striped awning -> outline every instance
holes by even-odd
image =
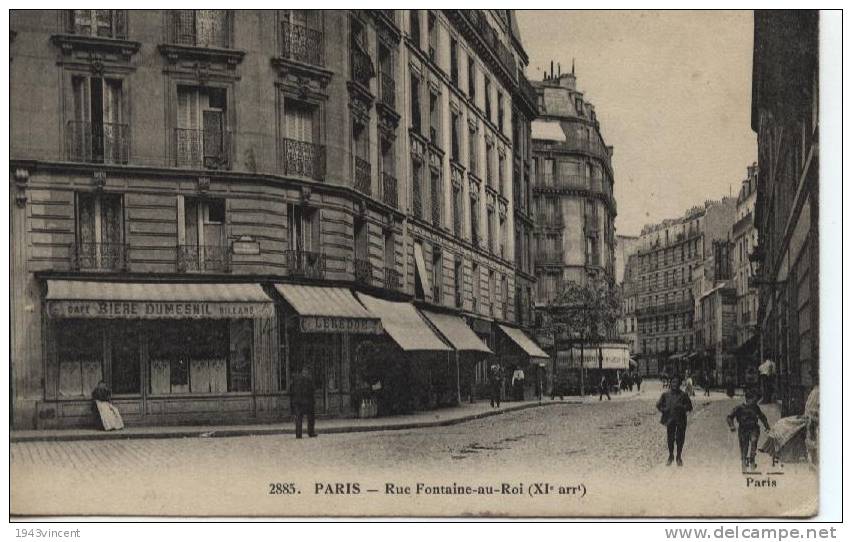
[[[536,358],[549,358],[549,356],[531,339],[519,329],[503,325],[498,325],[502,332],[506,334],[518,347],[530,356]]]
[[[444,338],[458,351],[468,351],[481,352],[490,354],[493,353],[487,346],[460,317],[454,315],[435,312],[427,310],[421,310],[422,314],[430,321]]]
[[[380,318],[384,329],[391,338],[405,351],[452,351],[430,327],[412,304],[407,302],[394,302],[381,299],[358,292],[357,297],[370,312]]]
[[[371,313],[345,288],[276,283],[274,288],[298,314],[301,332],[339,332],[362,333],[381,333],[382,329],[379,318]]]
[[[162,282],[142,283],[94,281],[48,280],[46,302],[48,316],[56,318],[156,319],[250,318],[271,317],[274,313],[274,305],[259,284],[201,283],[166,283]]]

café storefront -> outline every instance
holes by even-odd
[[[45,369],[44,400],[37,405],[37,426],[43,429],[95,425],[91,399],[91,392],[102,379],[112,391],[114,402],[128,425],[148,425],[235,422],[275,417],[277,407],[268,399],[273,386],[267,377],[274,365],[277,347],[274,304],[259,285],[239,283],[165,283],[47,280],[44,303]]]
[[[294,378],[306,367],[310,370],[315,388],[315,402],[317,413],[346,415],[357,411],[357,375],[352,372],[353,360],[357,360],[360,344],[382,333],[382,326],[379,319],[364,308],[347,288],[276,283],[273,290],[282,298],[278,308],[280,331],[280,342],[282,348],[279,389],[289,391]]]

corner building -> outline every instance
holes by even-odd
[[[128,424],[204,423],[279,419],[289,415],[289,384],[304,365],[313,372],[319,413],[354,415],[379,382],[384,386],[379,412],[426,408],[475,395],[489,362],[525,364],[539,351],[516,334],[519,315],[516,284],[513,107],[526,62],[511,11],[341,10],[49,10],[10,12],[12,341],[11,382],[13,428],[68,427],[95,423],[89,395],[99,379],[107,381]]]

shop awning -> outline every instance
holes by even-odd
[[[138,283],[60,280],[47,280],[48,291],[46,298],[47,314],[54,318],[155,319],[209,319],[232,318],[268,318],[274,314],[274,305],[259,284],[202,283]]]
[[[340,332],[357,333],[381,333],[382,329],[379,318],[371,313],[345,288],[276,283],[274,286],[276,290],[299,315],[299,326],[301,332],[330,333]]]
[[[499,328],[519,347],[530,356],[536,358],[549,358],[549,356],[533,341],[528,337],[519,329],[503,325],[498,325]]]
[[[435,327],[454,348],[459,351],[471,351],[487,353],[493,353],[462,319],[458,316],[425,310],[421,310],[422,313]]]
[[[356,293],[357,297],[370,313],[380,318],[385,332],[405,351],[452,351],[449,347],[435,334],[413,305],[407,302],[394,302],[381,299],[362,293]]]

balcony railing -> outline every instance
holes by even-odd
[[[352,80],[366,87],[369,87],[369,82],[375,75],[374,68],[370,56],[366,53],[354,47],[351,51],[351,62]]]
[[[291,277],[297,277],[313,279],[319,279],[324,277],[326,269],[326,257],[324,253],[296,250],[287,250],[285,253],[285,263]]]
[[[324,66],[324,37],[322,32],[305,26],[284,21],[281,25],[281,55],[286,59],[316,66]]]
[[[456,10],[460,15],[466,19],[486,45],[493,53],[511,78],[517,78],[517,65],[512,54],[500,39],[496,32],[488,22],[483,10],[466,9],[468,10]]]
[[[384,288],[391,290],[396,290],[398,291],[402,289],[402,273],[401,273],[395,269],[385,267],[384,272]]]
[[[113,123],[94,123],[86,121],[67,121],[66,138],[67,155],[69,160],[78,162],[124,164],[128,163],[130,125]]]
[[[373,276],[373,267],[370,261],[365,259],[356,259],[353,260],[354,268],[354,277],[356,282],[369,285],[372,284]]]
[[[325,169],[325,147],[314,143],[283,138],[280,149],[279,158],[281,171],[286,175],[295,175],[320,180],[324,179]]]
[[[121,243],[105,243],[79,242],[71,245],[72,268],[76,270],[122,271],[128,270],[128,258],[129,248],[127,244]]]
[[[396,177],[386,172],[382,172],[382,202],[395,208],[398,208],[398,183]]]
[[[174,140],[173,147],[175,154],[175,166],[180,167],[186,167],[216,169],[226,169],[230,167],[230,154],[231,140],[230,133],[226,131],[197,129],[175,128],[174,133]]]
[[[227,10],[174,10],[169,13],[168,26],[169,40],[171,44],[217,48],[230,48],[231,42],[230,18]]]
[[[380,102],[394,110],[396,106],[396,94],[395,81],[393,77],[386,73],[380,73]]]
[[[371,166],[370,162],[361,158],[356,156],[354,159],[354,186],[356,190],[368,196],[372,195],[371,178]]]
[[[229,247],[226,245],[179,245],[177,253],[177,267],[179,272],[229,272],[231,264],[231,256]]]

